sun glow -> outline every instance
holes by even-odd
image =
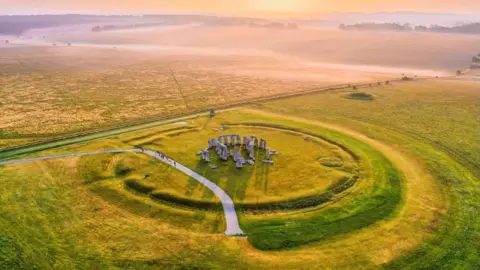
[[[252,0],[250,5],[253,10],[261,11],[284,12],[300,12],[308,10],[308,7],[311,6],[311,1],[307,0]]]

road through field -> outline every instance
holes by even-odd
[[[143,153],[155,158],[168,165],[173,167],[201,183],[211,190],[221,201],[225,215],[226,225],[225,235],[239,235],[244,234],[239,225],[238,220],[233,201],[224,190],[222,190],[219,186],[202,176],[190,169],[167,157],[161,155],[157,152],[149,150],[137,149],[128,149],[126,150],[109,150],[92,152],[76,153],[64,154],[38,157],[0,162],[0,166],[5,165],[10,165],[23,163],[69,157],[75,157],[113,153],[121,153],[132,152]]]

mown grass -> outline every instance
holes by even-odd
[[[263,121],[270,124],[248,123],[249,125],[266,126],[273,128],[283,128],[323,139],[339,146],[355,158],[362,161],[362,171],[360,181],[371,182],[373,186],[362,189],[362,194],[358,194],[348,202],[340,203],[341,207],[335,207],[311,211],[307,214],[293,214],[280,217],[256,218],[252,220],[242,219],[242,224],[246,227],[249,234],[249,242],[257,248],[264,250],[274,250],[289,249],[338,235],[348,233],[368,226],[380,220],[392,217],[401,203],[402,197],[402,176],[394,166],[377,151],[366,145],[337,133],[327,131],[315,126],[296,123],[291,121],[265,117]],[[317,197],[319,199],[331,200],[334,195],[329,192],[324,194],[325,198]]]
[[[324,94],[309,98],[300,98],[265,104],[260,108],[285,114],[326,121],[358,130],[370,137],[400,146],[422,161],[443,191],[445,201],[448,201],[448,212],[444,215],[438,213],[430,225],[423,229],[432,235],[430,239],[425,241],[417,248],[401,254],[385,265],[384,268],[407,269],[475,269],[480,267],[480,257],[478,253],[480,240],[477,226],[480,196],[478,163],[479,142],[476,138],[479,129],[478,84],[471,83],[443,82],[426,82],[409,85],[397,85],[373,91],[379,98],[373,103],[349,103],[341,99],[341,94]]]
[[[216,212],[195,211],[162,205],[126,190],[122,179],[140,179],[148,169],[134,170],[117,179],[117,163],[121,161],[126,168],[137,168],[122,158],[103,166],[100,158],[98,167],[107,168],[90,175],[95,181],[89,184],[75,172],[77,164],[64,160],[59,168],[59,161],[39,162],[34,166],[25,164],[0,168],[2,203],[0,223],[2,229],[2,254],[10,267],[39,268],[65,267],[96,268],[120,267],[143,268],[205,267],[210,268],[278,268],[282,269],[343,268],[353,269],[382,267],[400,269],[432,268],[437,269],[477,269],[480,265],[478,253],[480,239],[478,235],[480,190],[473,152],[477,150],[476,133],[478,122],[476,88],[466,83],[449,83],[442,85],[432,82],[412,88],[395,85],[371,92],[378,98],[371,102],[357,102],[344,99],[341,92],[260,104],[256,107],[290,116],[297,116],[329,122],[358,131],[367,136],[355,139],[324,128],[310,120],[287,119],[281,116],[256,115],[250,112],[231,112],[217,115],[219,120],[238,123],[247,122],[261,122],[305,129],[341,143],[358,155],[361,161],[360,180],[346,192],[348,196],[334,198],[334,203],[314,210],[258,215],[245,213],[241,215],[242,226],[249,234],[248,241],[262,245],[264,249],[288,249],[288,251],[258,252],[240,239],[230,239],[204,232],[222,232],[218,227],[223,222]],[[175,142],[161,139],[156,148],[195,166],[198,160],[188,150],[175,152],[180,146],[196,148],[195,143]],[[115,146],[129,147],[119,138],[91,142],[81,146],[73,145],[45,152],[86,150]],[[218,183],[232,194],[242,196],[245,185],[227,184],[222,178]],[[399,166],[402,171],[413,170],[417,174],[407,173],[405,179],[396,178],[396,167],[404,161],[412,167]],[[194,136],[198,133],[186,133],[171,139]],[[193,185],[182,190],[198,191]],[[181,224],[191,224],[186,231]],[[204,125],[202,118],[193,121]],[[450,128],[451,133],[445,133],[445,127]],[[385,154],[386,144],[391,151]],[[37,256],[38,251],[48,255]],[[73,244],[75,249],[64,248]],[[215,128],[207,125],[209,132]],[[60,167],[69,169],[62,173]],[[232,126],[227,132],[236,130]]]
[[[341,209],[350,209],[342,216],[334,210],[327,219],[321,219],[327,215],[321,208],[315,211],[317,219],[297,223],[298,227],[286,226],[282,219],[269,218],[260,222],[258,218],[251,221],[242,218],[242,222],[250,236],[249,240],[255,247],[263,249],[281,249],[290,248],[355,230],[372,224],[389,216],[396,208],[400,202],[400,180],[393,175],[388,175],[388,171],[394,171],[378,153],[354,140],[348,139],[338,133],[333,133],[317,127],[297,124],[291,121],[285,121],[236,112],[226,114],[216,119],[199,118],[189,124],[201,124],[203,131],[183,133],[170,137],[161,138],[163,147],[157,149],[187,165],[195,163],[195,170],[218,184],[237,202],[237,206],[240,211],[277,211],[296,210],[318,206],[327,202],[335,202],[337,196],[352,186],[358,177],[345,172],[355,173],[355,170],[362,170],[361,182],[375,187],[343,205]],[[136,162],[132,163],[132,159],[119,159],[115,162],[102,156],[81,158],[90,163],[81,166],[86,172],[94,175],[84,175],[84,179],[105,179],[105,171],[113,171],[116,177],[123,176],[128,179],[125,183],[127,189],[168,205],[200,209],[218,209],[219,203],[213,195],[194,179],[187,180],[184,176],[170,176],[148,164]],[[218,131],[213,132],[219,125],[223,125],[228,133],[254,134],[269,140],[269,145],[279,151],[280,155],[274,157],[275,165],[271,166],[258,162],[255,167],[247,167],[242,170],[236,169],[231,161],[223,164],[212,155],[213,163],[221,163],[219,169],[213,171],[194,154],[204,146],[208,138],[215,137]],[[328,221],[338,230],[320,231],[314,234],[310,233],[310,238],[295,239],[293,234],[297,235],[302,228],[308,231],[313,227]],[[343,170],[323,166],[318,162],[319,158],[333,156],[343,161]],[[331,218],[338,215],[340,220],[356,217],[351,223],[342,227],[331,223]],[[157,137],[147,130],[137,133],[142,140],[148,138],[144,133]],[[247,118],[253,122],[230,122]],[[339,177],[334,181],[327,181],[320,186],[322,180],[336,179],[330,177]],[[116,185],[99,192],[120,188]],[[278,226],[267,229],[270,221]],[[172,182],[182,184],[169,189]],[[374,219],[372,211],[376,207],[380,207],[384,210],[376,209]],[[135,140],[135,136],[130,135],[127,142]],[[357,165],[360,159],[369,164]],[[148,171],[151,177],[145,178],[143,173]],[[295,179],[302,174],[300,183]],[[316,188],[305,193],[310,186]],[[124,142],[123,137],[119,135],[118,139]],[[309,149],[308,154],[300,149]],[[288,141],[289,145],[284,145],[282,141]],[[305,134],[309,136],[309,140],[304,139]],[[263,198],[259,198],[260,193],[264,193]],[[370,163],[377,160],[374,166]],[[165,129],[168,134],[172,130]],[[292,217],[300,217],[294,213]],[[270,124],[260,124],[266,121]],[[384,167],[386,172],[379,169]],[[206,125],[202,121],[209,121]],[[361,151],[361,158],[357,152]],[[279,192],[283,193],[281,198]]]
[[[358,170],[356,162],[349,152],[338,145],[325,142],[323,138],[312,137],[310,141],[305,141],[300,133],[296,133],[291,130],[259,129],[259,127],[244,127],[237,130],[251,134],[261,132],[271,137],[270,144],[274,145],[278,143],[281,156],[275,156],[277,166],[272,166],[261,162],[264,154],[259,153],[257,164],[253,168],[249,165],[241,170],[236,169],[232,161],[225,163],[219,160],[212,151],[212,164],[218,163],[220,168],[212,170],[207,163],[200,162],[199,157],[195,155],[199,148],[203,148],[208,138],[219,136],[211,131],[212,127],[218,126],[217,120],[202,117],[190,121],[192,125],[200,125],[204,129],[201,133],[202,138],[198,138],[200,132],[188,128],[189,132],[183,133],[184,129],[156,128],[157,132],[147,130],[112,138],[113,141],[119,141],[120,148],[129,148],[134,146],[129,144],[136,141],[137,137],[153,142],[159,141],[155,147],[175,158],[179,158],[174,151],[167,150],[176,145],[183,145],[183,147],[173,147],[188,159],[181,161],[186,164],[194,164],[197,171],[205,175],[209,179],[218,183],[232,196],[240,209],[248,211],[255,211],[292,210],[315,206],[328,201],[336,194],[340,193],[353,185],[357,177],[354,177]],[[132,162],[131,158],[125,159],[126,155],[115,155],[125,157],[116,161],[115,165],[111,165],[118,171],[121,166],[128,174],[115,173],[119,176],[124,176],[127,180],[126,187],[133,191],[148,186],[149,192],[136,192],[151,197],[161,202],[176,205],[182,207],[193,207],[197,205],[199,209],[217,209],[219,204],[214,195],[195,180],[179,174],[172,174],[172,169],[165,166],[160,166],[160,171],[155,163]],[[80,160],[93,161],[98,165],[92,164],[82,165],[81,168],[88,174],[102,175],[101,171],[111,169],[100,164],[111,163],[111,159],[102,155],[96,156],[84,157]],[[289,168],[302,163],[305,168],[298,168],[297,173],[302,170],[306,180],[301,183],[295,183],[294,178],[288,175],[284,167],[288,163]],[[342,161],[343,166],[331,169],[323,166],[318,162],[318,158],[333,156]],[[313,151],[307,156],[299,157],[301,147],[307,147]],[[270,183],[267,178],[282,174],[286,179],[281,178]],[[281,140],[289,140],[292,144],[287,148],[283,148]],[[85,175],[85,179],[105,178]],[[99,141],[97,147],[108,148]],[[171,137],[172,132],[183,132]],[[261,193],[265,194],[264,198],[258,198]],[[147,172],[150,177],[144,177]]]
[[[220,117],[212,119],[201,117],[191,123],[202,127],[201,131],[188,132],[160,138],[154,138],[150,145],[144,145],[144,147],[161,151],[198,172],[225,189],[235,202],[242,205],[251,205],[262,204],[286,202],[293,198],[312,197],[322,193],[330,186],[355,173],[356,163],[354,159],[342,149],[335,145],[325,142],[320,139],[304,140],[303,135],[280,130],[265,129],[258,127],[228,127],[228,132],[238,133],[244,135],[256,135],[269,139],[269,146],[279,151],[279,156],[271,156],[275,162],[274,166],[260,162],[265,158],[265,154],[259,151],[256,164],[253,166],[247,165],[241,170],[236,169],[232,159],[227,162],[220,161],[212,149],[210,154],[212,161],[208,164],[200,160],[196,153],[207,146],[207,140],[224,133],[217,129],[225,118]],[[215,198],[209,193],[204,193],[204,187],[195,180],[189,179],[186,190],[175,191],[169,191],[169,193],[180,197],[206,201],[211,201]],[[317,161],[320,157],[336,156],[344,161],[342,168],[329,168],[322,165]],[[305,180],[301,183],[295,180],[293,168],[297,168],[295,172],[297,176],[301,175]],[[148,179],[140,181],[152,183],[162,190],[162,186]],[[311,151],[304,155],[298,149],[307,148]],[[209,168],[210,164],[215,164],[219,167],[215,169]],[[290,141],[289,145],[284,144],[283,141]],[[137,136],[144,136],[140,132]]]
[[[341,98],[346,93],[327,93],[310,96],[259,104],[257,108],[270,110],[287,115],[304,117],[309,119],[324,120],[342,123],[347,119],[383,127],[412,137],[426,142],[451,155],[480,176],[480,155],[475,154],[480,152],[480,141],[476,135],[480,129],[478,118],[480,111],[478,95],[478,83],[470,82],[435,80],[417,82],[399,83],[372,88],[368,92],[377,97],[374,101],[368,103],[351,101]]]
[[[126,267],[134,265],[141,268],[156,268],[161,267],[172,268],[183,265],[196,265],[195,260],[206,261],[208,257],[215,262],[201,264],[207,267],[225,263],[229,260],[247,267],[247,263],[242,261],[234,255],[222,256],[222,240],[214,236],[201,236],[209,230],[221,235],[224,222],[221,215],[174,210],[130,196],[128,192],[120,194],[108,187],[122,181],[113,178],[89,184],[76,172],[77,157],[63,160],[11,166],[0,168],[1,180],[0,190],[2,204],[0,222],[1,231],[0,236],[0,269],[74,269],[105,269],[113,267]],[[201,252],[196,255],[185,253],[185,244]],[[138,252],[142,253],[141,257],[133,254]],[[213,254],[203,253],[210,250]],[[185,235],[189,235],[186,242]]]

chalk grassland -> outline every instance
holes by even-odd
[[[47,37],[59,42],[56,47],[5,47],[0,50],[0,138],[3,147],[24,144],[17,137],[42,135],[46,136],[68,134],[153,117],[166,116],[221,104],[228,104],[243,100],[337,84],[378,81],[398,76],[402,73],[422,75],[462,69],[470,64],[471,56],[477,53],[479,38],[473,36],[453,37],[449,35],[400,33],[360,33],[323,29],[300,29],[296,31],[281,31],[261,29],[235,28],[194,27],[168,31],[153,29],[146,31],[123,31],[64,35],[48,33]],[[73,46],[67,47],[65,42],[73,42]],[[113,49],[113,44],[117,45],[119,49]],[[351,66],[352,62],[361,66]],[[387,68],[393,66],[406,68]]]
[[[304,91],[329,85],[378,80],[399,76],[372,72],[344,71],[325,68],[298,67],[266,57],[248,56],[167,56],[135,51],[93,48],[69,47],[28,47],[26,48],[12,48],[0,50],[0,112],[1,116],[0,133],[3,145],[10,146],[21,144],[17,137],[59,136],[80,131],[113,126],[139,120],[172,115],[264,97],[297,91]]]
[[[205,212],[160,205],[125,188],[122,181],[131,176],[140,176],[147,170],[151,172],[154,181],[163,181],[165,189],[184,187],[188,180],[160,167],[155,171],[148,160],[136,161],[137,157],[117,155],[80,158],[71,164],[69,174],[58,176],[64,165],[56,166],[57,161],[49,161],[50,166],[45,170],[37,171],[25,179],[25,189],[30,181],[38,182],[48,192],[58,192],[54,198],[49,200],[49,216],[42,219],[78,224],[68,229],[79,231],[65,233],[62,229],[55,229],[55,236],[35,243],[55,250],[48,258],[36,259],[31,252],[24,252],[22,256],[17,256],[15,249],[33,250],[34,246],[22,241],[24,234],[18,234],[15,226],[9,229],[5,240],[9,261],[14,265],[19,263],[43,265],[53,262],[66,265],[76,264],[81,266],[88,261],[82,257],[65,258],[65,250],[59,249],[57,243],[64,242],[67,234],[82,254],[88,254],[90,266],[103,267],[108,265],[145,267],[148,263],[151,267],[169,266],[186,267],[199,266],[219,268],[233,261],[236,268],[259,268],[263,267],[304,268],[331,266],[368,267],[388,262],[414,248],[430,235],[435,226],[434,220],[444,214],[441,194],[435,184],[421,169],[412,174],[402,161],[404,154],[372,140],[360,138],[384,151],[389,148],[389,158],[394,158],[395,167],[378,152],[366,144],[315,124],[286,119],[265,114],[232,111],[225,114],[224,121],[242,123],[246,119],[260,123],[275,123],[281,126],[307,130],[340,142],[363,158],[362,182],[352,190],[353,195],[324,208],[314,208],[310,211],[304,211],[263,215],[241,214],[241,223],[251,235],[248,239],[254,246],[264,249],[291,249],[286,251],[272,253],[258,252],[241,239],[228,239],[211,233],[221,230],[221,219],[216,212]],[[151,136],[154,142],[160,140],[151,129],[137,134],[128,134],[82,145],[74,145],[61,149],[48,151],[41,154],[69,151],[83,151],[127,147],[129,142]],[[196,145],[179,139],[190,134],[188,127],[201,124],[206,126],[204,117],[189,121],[186,134],[181,129],[168,131],[167,136],[155,145],[166,152],[173,151],[173,157],[183,161],[196,163],[197,157],[174,151],[182,141],[186,149]],[[7,186],[2,192],[16,209],[24,207],[47,212],[42,197],[44,192],[32,192],[27,202],[17,203],[18,195]],[[29,169],[42,167],[43,162],[2,168],[2,174],[12,186],[17,181],[15,175]],[[285,189],[282,183],[292,183],[318,181],[313,178],[299,179],[289,175],[275,179],[269,179],[268,186]],[[229,187],[228,182],[221,185],[233,196],[247,186],[246,194],[256,189],[263,190],[263,186],[257,187],[251,180],[245,184],[236,179],[239,183]],[[59,205],[55,197],[67,198],[75,196],[79,186],[85,191],[81,195],[83,203],[66,202]],[[105,230],[105,223],[113,214],[118,222],[118,216],[128,215],[131,221],[125,222],[119,227],[113,223]],[[8,208],[5,215],[6,224],[17,223],[29,226]],[[82,215],[88,215],[94,229],[90,234],[82,232]],[[74,214],[59,220],[51,210],[58,208]],[[104,211],[88,206],[93,199],[102,201],[93,203],[108,209]],[[396,171],[396,165],[406,173],[404,181]],[[156,225],[144,229],[144,218]],[[60,183],[67,184],[64,190],[55,187]],[[406,187],[409,195],[403,198],[401,194]],[[35,221],[42,215],[27,216]],[[92,214],[88,211],[101,211],[102,215]],[[283,149],[283,155],[291,154],[287,149]],[[327,230],[323,230],[332,223],[336,225]],[[187,225],[189,233],[185,233],[183,224]],[[199,252],[200,246],[210,252]],[[322,265],[316,265],[317,259],[322,259]],[[73,162],[69,158],[59,163]],[[99,238],[112,240],[103,243]],[[192,230],[198,233],[192,238]],[[132,247],[129,241],[137,241]],[[57,179],[72,179],[66,182]],[[224,117],[221,113],[218,122]],[[170,241],[177,241],[173,246]],[[177,253],[181,256],[171,256]]]
[[[127,189],[123,182],[130,177],[142,177],[146,171],[151,171],[154,178],[169,189],[188,186],[188,180],[162,167],[154,170],[149,158],[140,161],[136,156],[113,155],[33,163],[0,168],[2,180],[2,201],[9,202],[1,216],[3,256],[10,265],[43,266],[118,267],[185,267],[221,268],[230,265],[235,268],[289,268],[294,269],[331,268],[372,268],[383,266],[390,268],[478,268],[478,214],[480,197],[475,159],[466,153],[479,150],[475,135],[478,129],[478,89],[476,84],[444,81],[401,84],[364,91],[375,96],[374,100],[365,101],[343,98],[351,92],[334,92],[258,104],[247,109],[220,113],[217,120],[227,122],[228,132],[245,128],[256,130],[252,123],[273,125],[259,131],[276,134],[278,126],[304,130],[329,138],[346,146],[361,158],[362,172],[361,181],[346,191],[353,194],[331,204],[311,209],[259,214],[241,212],[240,220],[243,228],[250,233],[248,239],[227,238],[219,234],[223,223],[217,211],[206,211],[153,202],[147,197]],[[155,130],[146,130],[81,144],[46,151],[41,154],[129,147],[134,143],[162,150],[185,163],[197,164],[198,157],[187,155],[188,149],[200,146],[183,139],[205,131],[216,133],[214,125],[210,127],[203,116],[189,120],[185,126],[160,127]],[[287,180],[292,184],[302,180],[290,176],[278,180],[268,179],[268,185],[284,189],[280,183]],[[255,187],[253,179],[249,180],[245,194],[255,194],[264,187]],[[227,183],[220,182],[230,195],[235,195],[241,184],[229,189]],[[36,245],[50,251],[39,259]],[[94,211],[99,204],[104,209],[101,216]],[[445,135],[444,125],[450,128],[450,138]],[[205,195],[199,186],[193,194]],[[83,220],[89,220],[88,230],[84,226]],[[165,130],[167,136],[158,136]],[[260,251],[256,248],[278,251]],[[85,179],[95,179],[85,184]],[[339,224],[330,228],[329,223]]]
[[[444,199],[448,202],[448,212],[434,211],[436,218],[431,222],[438,228],[424,229],[430,230],[433,238],[424,242],[415,251],[407,253],[392,262],[387,266],[400,269],[411,268],[428,268],[449,269],[457,267],[464,268],[478,268],[480,264],[478,252],[480,240],[476,224],[480,222],[477,214],[480,208],[479,180],[480,175],[478,154],[480,150],[480,142],[477,135],[480,131],[479,94],[478,83],[434,82],[372,89],[368,92],[378,97],[375,101],[344,101],[341,93],[320,95],[308,98],[298,98],[265,104],[259,104],[258,108],[286,115],[292,115],[329,122],[358,130],[371,138],[384,141],[399,149],[403,148],[419,160],[418,166],[424,166],[434,178],[437,184],[441,186]],[[431,191],[423,190],[422,195],[418,194],[414,199],[418,199]]]
[[[253,204],[288,200],[297,197],[311,196],[323,192],[328,188],[334,186],[345,178],[349,178],[356,174],[356,163],[350,155],[341,149],[320,140],[304,141],[302,134],[292,134],[282,131],[248,127],[233,127],[223,132],[218,129],[225,119],[239,119],[236,117],[224,116],[223,113],[211,120],[205,118],[196,120],[204,128],[200,131],[184,132],[180,131],[168,134],[160,138],[153,137],[148,141],[144,141],[142,147],[164,151],[177,160],[181,160],[184,165],[194,169],[209,179],[224,187],[231,196],[234,201],[238,203]],[[263,138],[270,138],[269,142],[271,147],[284,154],[274,157],[276,165],[272,166],[260,162],[266,158],[264,152],[258,152],[256,166],[247,166],[242,170],[237,170],[232,161],[226,162],[219,160],[214,151],[210,151],[211,163],[217,165],[219,169],[213,170],[195,155],[199,150],[205,148],[209,138],[216,137],[225,132],[246,135],[253,134]],[[327,167],[321,164],[320,159],[328,157],[336,158],[342,163],[336,168]],[[199,188],[194,181],[183,196],[188,195]],[[306,180],[301,184],[295,182],[298,177]],[[298,149],[309,149],[308,153],[303,153]],[[271,179],[284,179],[281,181],[271,181]],[[241,117],[242,113],[234,112]],[[289,144],[285,144],[288,140]]]
[[[305,142],[303,133],[297,133],[292,131],[249,126],[241,127],[228,127],[228,132],[250,135],[252,134],[269,139],[270,146],[283,154],[275,157],[276,166],[271,166],[260,161],[265,159],[265,153],[257,151],[257,164],[252,167],[248,166],[243,170],[236,170],[232,161],[228,162],[219,161],[212,149],[211,153],[212,163],[220,167],[216,170],[210,169],[208,165],[200,160],[196,153],[207,146],[207,140],[226,132],[219,129],[225,120],[236,121],[247,118],[261,122],[267,121],[237,111],[230,113],[222,113],[215,118],[203,117],[197,117],[178,124],[170,124],[131,133],[127,133],[94,143],[79,147],[75,145],[63,149],[60,151],[86,152],[101,149],[127,149],[135,147],[142,147],[168,153],[172,157],[180,161],[185,165],[194,169],[211,180],[226,188],[236,203],[254,204],[281,201],[308,196],[312,196],[332,188],[342,183],[358,174],[358,164],[352,155],[338,146],[314,137]],[[155,169],[154,163],[149,166],[138,166],[130,167],[124,164],[129,183],[136,182],[148,188],[157,189],[165,193],[179,197],[186,197],[207,202],[216,201],[211,193],[193,179],[184,176],[172,182],[181,182],[186,184],[180,187],[165,185],[171,178],[169,171]],[[49,150],[43,154],[56,154],[56,150]],[[301,184],[296,181],[298,177],[306,179]],[[285,180],[270,182],[268,178]],[[97,159],[97,157],[84,157],[81,159]],[[305,154],[299,149],[310,149]],[[148,178],[144,179],[147,172],[152,175]]]
[[[480,102],[479,98],[480,92],[479,83],[471,82],[445,81],[444,80],[385,86],[368,90],[360,90],[376,97],[374,101],[345,100],[343,96],[355,93],[354,91],[321,94],[314,98],[305,97],[269,103],[259,104],[256,108],[268,109],[281,114],[302,116],[309,119],[340,121],[347,118],[358,123],[373,123],[387,129],[401,133],[426,142],[445,152],[480,175],[480,155],[480,141],[477,134],[480,130]]]
[[[122,194],[103,192],[102,197],[95,195],[98,190],[86,185],[78,171],[78,159],[73,158],[60,161],[44,162],[21,166],[14,166],[1,169],[2,179],[2,216],[0,220],[3,229],[0,240],[1,258],[0,269],[27,269],[38,268],[47,269],[58,268],[62,269],[71,268],[145,267],[152,265],[165,268],[178,267],[191,268],[210,265],[218,267],[238,263],[237,255],[230,254],[224,247],[226,238],[209,224],[223,224],[221,215],[214,213],[203,213],[187,212],[175,209],[166,211],[146,200],[135,198],[128,191]],[[200,258],[205,256],[210,257],[213,261],[209,263]]]

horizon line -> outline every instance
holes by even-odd
[[[156,15],[181,15],[185,16],[192,15],[226,17],[251,17],[249,18],[277,17],[270,15],[248,14],[243,15],[235,14],[220,14],[213,12],[163,12],[145,13],[141,12],[137,13],[121,13],[117,12],[107,13],[85,12],[54,12],[18,13],[0,13],[0,16],[47,16],[78,15],[105,16],[123,16],[136,17]],[[312,14],[310,13],[297,13],[296,15],[290,14],[289,16],[278,14],[278,17],[310,17],[337,14],[361,14],[366,15],[389,14],[411,13],[412,14],[439,15],[473,15],[480,14],[480,12],[435,12],[404,10],[400,10],[396,11],[374,11],[370,12],[352,11],[330,11]]]

